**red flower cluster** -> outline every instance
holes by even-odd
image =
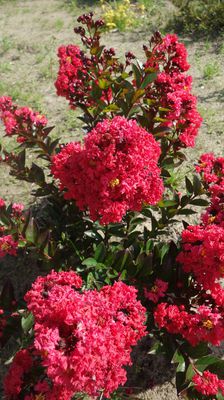
[[[19,217],[20,217],[24,209],[24,205],[20,203],[13,203],[12,206],[12,214],[13,216],[18,218]]]
[[[9,97],[0,97],[0,118],[3,122],[5,127],[6,134],[10,136],[13,135],[18,135],[17,141],[20,142],[26,141],[28,136],[35,133],[44,136],[43,128],[47,125],[47,121],[46,117],[42,115],[37,112],[32,111],[30,108],[24,107],[19,108],[17,105],[12,103],[12,99]]]
[[[88,72],[88,68],[92,64],[90,60],[84,62],[83,54],[78,46],[69,45],[59,47],[58,52],[58,56],[60,61],[60,65],[57,79],[55,83],[55,88],[56,86],[58,96],[62,96],[69,100],[70,106],[74,109],[77,102],[89,106],[89,100],[88,100],[91,89],[90,80]]]
[[[90,216],[93,220],[99,219],[102,224],[107,224],[113,222],[119,222],[128,210],[141,211],[143,203],[156,204],[162,196],[163,186],[157,162],[160,154],[160,149],[153,136],[137,125],[134,120],[127,120],[122,117],[116,117],[111,120],[106,119],[98,124],[87,136],[83,148],[80,143],[71,143],[64,147],[60,153],[53,158],[52,172],[60,181],[62,190],[66,188],[65,198],[76,200],[78,207],[82,210],[89,208]]]
[[[98,86],[98,76],[96,73],[94,63],[94,56],[90,59],[82,52],[78,46],[70,45],[59,47],[58,51],[59,63],[59,69],[57,79],[55,83],[55,86],[57,90],[57,95],[65,97],[69,102],[71,108],[75,109],[77,105],[89,107],[94,104],[94,98],[92,93],[93,83]],[[111,88],[102,90],[102,100],[107,100],[111,99]],[[109,56],[104,51],[103,56],[105,59]],[[109,54],[110,58],[115,54]],[[100,76],[100,71],[97,72]],[[102,58],[101,63],[104,62]]]
[[[208,342],[214,345],[219,345],[224,339],[224,324],[223,313],[217,312],[206,306],[199,306],[197,309],[187,312],[184,306],[170,305],[167,303],[160,303],[156,308],[154,312],[154,319],[159,328],[165,328],[170,334],[179,334],[194,346],[201,342]]]
[[[60,389],[58,387],[54,387],[50,379],[46,375],[42,366],[41,368],[41,356],[34,348],[30,347],[27,349],[23,349],[17,352],[6,376],[4,380],[4,392],[6,400],[14,400],[22,397],[25,400],[59,400],[57,399],[66,400],[70,400],[71,396],[66,388]],[[26,391],[28,387],[30,391]]]
[[[168,283],[163,281],[164,280],[156,279],[154,284],[150,290],[146,290],[148,289],[144,288],[144,294],[145,298],[155,303],[158,303],[158,300],[163,297],[164,297],[168,287]]]
[[[196,171],[200,173],[202,176],[204,183],[208,185],[210,189],[211,190],[214,183],[218,185],[219,185],[224,182],[224,157],[215,157],[213,153],[204,153],[200,158],[199,163],[196,167]]]
[[[219,394],[217,393],[220,391],[224,397],[224,380],[220,380],[217,375],[210,372],[206,370],[201,374],[203,375],[195,374],[192,379],[192,380],[195,386],[195,389],[200,393],[207,396]]]
[[[28,373],[32,365],[32,359],[27,349],[25,349],[18,352],[17,352],[14,358],[13,363],[13,367],[12,369],[12,365],[8,373],[4,380],[4,389],[6,397],[6,399],[14,399],[19,395],[23,381],[23,377],[25,373]]]
[[[34,330],[35,334],[34,346],[41,355],[42,359],[42,364],[46,369],[47,376],[52,380],[55,390],[67,389],[68,397],[62,397],[69,400],[75,392],[84,392],[92,396],[96,396],[103,392],[106,397],[120,385],[126,382],[126,372],[123,367],[131,364],[131,348],[145,333],[145,309],[136,298],[136,288],[128,286],[121,282],[117,282],[112,286],[105,286],[98,292],[94,290],[81,293],[74,289],[79,289],[81,285],[81,280],[73,271],[57,273],[53,271],[48,276],[37,278],[30,291],[26,294],[25,298],[28,303],[28,309],[33,312],[36,322]]]
[[[212,224],[205,227],[200,225],[196,226],[188,226],[182,233],[182,250],[176,259],[183,264],[184,271],[188,273],[193,273],[197,280],[206,290],[210,288],[210,285],[224,276],[224,229],[216,225]]]
[[[222,278],[224,277],[224,227],[217,225],[211,224],[207,226],[200,225],[198,226],[188,226],[182,233],[182,250],[177,259],[183,266],[185,272],[193,274],[197,281],[202,286],[204,290],[209,290],[216,303],[220,305],[224,305],[224,291],[218,282]]]
[[[213,153],[202,154],[199,163],[196,167],[196,171],[200,173],[202,177],[204,184],[208,191],[211,196],[211,203],[204,214],[202,216],[203,225],[214,224],[224,227],[224,157],[215,157]]]
[[[147,96],[152,102],[151,111],[154,113],[155,121],[158,114],[163,121],[160,126],[167,126],[173,129],[178,146],[188,146],[193,147],[195,143],[195,138],[202,123],[202,119],[196,108],[196,97],[190,94],[192,78],[184,73],[190,66],[187,62],[187,52],[184,44],[178,42],[177,36],[168,34],[162,39],[160,35],[155,35],[152,41],[153,46],[151,50],[145,48],[147,59],[145,66],[145,72],[154,70],[159,72],[156,80],[153,84],[148,86],[147,91]]]
[[[12,235],[7,235],[0,237],[0,259],[8,254],[9,255],[16,256],[17,252],[18,242],[14,241]]]

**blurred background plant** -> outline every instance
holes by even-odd
[[[144,4],[131,4],[130,0],[117,1],[115,0],[111,2],[105,0],[101,0],[100,2],[102,10],[103,16],[104,21],[105,19],[106,28],[107,30],[116,29],[120,31],[124,31],[138,26],[139,24],[139,16],[144,18],[144,12],[145,8]]]
[[[174,26],[176,30],[185,32],[189,33],[206,34],[206,35],[211,34],[224,33],[224,4],[223,0],[172,0],[172,3],[177,7],[177,11],[173,21]]]

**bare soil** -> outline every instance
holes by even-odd
[[[57,49],[59,45],[72,43],[80,44],[78,37],[74,35],[73,28],[76,22],[76,17],[84,11],[84,6],[72,11],[67,8],[65,0],[32,0],[0,1],[0,95],[11,95],[18,104],[29,106],[39,110],[47,115],[50,125],[55,125],[54,135],[63,137],[64,141],[81,137],[82,133],[79,120],[77,120],[77,113],[70,111],[65,100],[56,96],[54,84],[57,71]],[[187,151],[189,167],[201,153],[213,151],[217,154],[223,154],[224,145],[222,127],[223,122],[224,82],[222,67],[224,59],[224,44],[219,36],[215,41],[205,40],[195,41],[190,37],[181,37],[187,47],[192,67],[190,71],[194,79],[193,91],[198,97],[198,106],[204,120],[195,148]],[[130,376],[131,385],[137,387],[137,391],[142,393],[141,397],[148,400],[177,400],[176,391],[172,380],[173,372],[163,358],[152,360],[152,356],[147,356],[147,346],[142,345],[136,369]],[[104,41],[109,47],[113,46],[117,51],[121,56],[128,50],[132,50],[141,60],[142,54],[142,46],[150,37],[151,32],[145,28],[141,31],[123,33],[111,32],[105,36]],[[29,184],[22,183],[9,176],[9,171],[0,163],[0,196],[9,201],[22,201],[27,204],[31,201]],[[6,143],[9,149],[13,147],[12,142],[3,138],[3,128],[0,126],[0,142]],[[16,263],[11,267],[10,276],[14,274],[17,268]],[[31,274],[30,265],[20,274]],[[21,281],[17,281],[18,291],[20,286]],[[165,2],[163,7],[167,7],[169,2]]]

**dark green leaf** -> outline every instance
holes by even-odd
[[[191,182],[188,177],[185,177],[185,182],[187,191],[191,194],[193,193],[193,186]]]
[[[198,176],[196,175],[194,175],[193,180],[193,191],[195,195],[196,195],[200,194],[202,189],[202,185],[200,180]]]
[[[141,70],[134,64],[132,64],[132,68],[133,70],[136,83],[136,86],[139,87],[141,83],[142,75]]]
[[[180,215],[192,215],[196,213],[196,211],[189,209],[182,209],[184,210],[179,210],[178,213]]]
[[[203,199],[194,199],[190,201],[190,204],[198,206],[208,206],[209,202],[207,200]]]
[[[95,250],[94,257],[97,261],[98,262],[103,262],[106,254],[106,248],[104,243],[102,241],[96,248]]]
[[[155,80],[158,74],[157,72],[153,72],[151,73],[146,75],[140,87],[142,89],[144,89],[151,83]]]
[[[198,370],[202,372],[206,369],[209,365],[214,364],[220,361],[220,359],[215,356],[211,355],[207,355],[199,359],[195,364]]]
[[[45,176],[42,168],[37,165],[34,163],[33,162],[29,173],[29,178],[34,182],[38,184],[43,184],[45,181]]]

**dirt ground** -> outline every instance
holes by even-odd
[[[73,28],[76,22],[76,17],[84,11],[84,7],[77,10],[71,11],[63,0],[14,0],[0,1],[0,95],[10,95],[18,104],[30,106],[46,114],[50,125],[55,125],[54,136],[63,136],[63,140],[76,139],[82,135],[80,123],[77,119],[77,114],[69,110],[66,100],[56,96],[54,82],[57,71],[57,47],[62,44],[80,44],[78,37],[74,35]],[[222,67],[224,59],[224,44],[219,36],[215,41],[207,40],[194,41],[191,37],[182,37],[189,53],[189,60],[192,66],[190,73],[194,79],[193,91],[198,97],[198,107],[204,119],[203,125],[195,148],[187,151],[189,159],[189,166],[203,152],[213,151],[217,154],[222,154],[224,149],[222,129],[223,120],[224,80]],[[139,362],[138,371],[133,381],[135,385],[143,388],[142,398],[149,400],[173,400],[177,399],[176,393],[172,379],[172,372],[166,364],[161,365],[161,360],[152,362],[152,357],[146,357],[146,351],[143,345],[143,356]],[[106,35],[104,41],[109,47],[113,46],[121,56],[124,52],[131,49],[141,60],[142,54],[142,44],[146,42],[151,32],[144,28],[142,31],[121,33],[117,32],[112,32]],[[0,164],[0,196],[10,201],[22,201],[26,203],[30,201],[29,193],[30,189],[29,184],[15,182],[4,166]],[[3,139],[3,130],[0,126],[0,141],[6,142],[8,149],[12,147],[11,142]],[[168,6],[167,0],[164,7]]]

